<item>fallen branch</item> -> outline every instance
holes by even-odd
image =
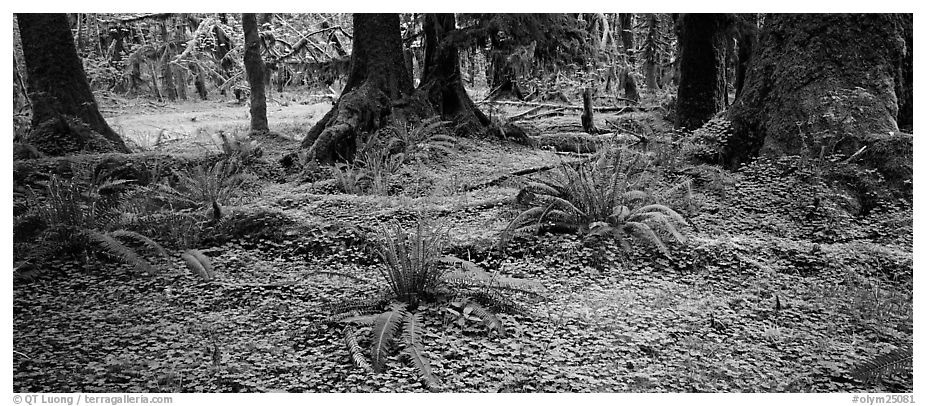
[[[524,116],[535,112],[543,108],[542,106],[537,106],[532,108],[521,113],[519,113],[509,117],[509,121],[514,121]]]
[[[190,54],[195,49],[199,42],[199,37],[203,35],[207,28],[211,30],[215,23],[214,19],[210,18],[207,18],[202,21],[197,29],[192,35],[192,39],[186,43],[187,45],[183,52],[176,56],[171,63],[176,64]]]
[[[478,104],[496,104],[516,106],[533,106],[533,107],[575,110],[581,111],[585,108],[581,106],[565,105],[549,103],[510,101],[495,101],[484,100],[476,103]],[[593,111],[600,112],[616,112],[621,113],[627,111],[649,111],[661,108],[660,106],[654,105],[649,106],[633,106],[611,107],[595,107]]]
[[[543,117],[560,114],[564,112],[567,109],[561,108],[557,108],[546,112],[536,114],[529,117],[526,117],[523,119],[524,121],[536,119]]]
[[[546,171],[560,167],[564,165],[579,165],[583,163],[590,162],[593,158],[584,159],[569,161],[565,161],[557,164],[528,168],[515,171],[509,173],[498,177],[489,181],[469,186],[463,189],[464,193],[475,190],[498,185],[513,177],[520,176],[524,176]]]

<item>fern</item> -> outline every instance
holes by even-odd
[[[518,201],[529,206],[512,220],[500,236],[498,246],[503,250],[514,234],[528,232],[536,233],[545,230],[577,232],[591,239],[605,237],[615,238],[621,247],[630,247],[625,238],[639,239],[651,244],[668,257],[669,252],[661,237],[653,231],[653,227],[683,244],[685,239],[678,229],[678,225],[686,225],[684,218],[669,207],[651,202],[648,194],[640,188],[651,179],[644,159],[638,154],[625,149],[600,151],[595,161],[563,166],[549,175],[528,183],[518,195]]]
[[[390,350],[392,349],[394,338],[399,326],[406,315],[405,305],[401,304],[393,305],[392,310],[382,313],[376,318],[372,332],[372,341],[370,351],[372,359],[373,372],[384,372],[386,359]]]
[[[380,295],[375,297],[349,300],[334,304],[330,313],[329,321],[339,321],[346,317],[349,317],[364,313],[369,313],[381,311],[389,304],[389,297],[384,295]]]
[[[149,271],[153,268],[141,255],[122,241],[135,242],[163,256],[164,250],[158,243],[140,234],[123,228],[121,212],[126,188],[133,182],[125,180],[102,181],[84,186],[71,179],[63,179],[53,174],[46,183],[43,194],[29,187],[24,195],[26,211],[14,219],[14,236],[16,246],[27,252],[22,256],[33,258],[37,264],[49,258],[64,254],[83,260],[90,257],[90,253],[101,253],[133,266],[140,270]]]
[[[913,362],[913,350],[912,346],[906,346],[876,357],[858,366],[851,374],[857,380],[863,382],[867,382],[879,377],[896,373],[903,371],[908,371],[912,370]]]
[[[431,390],[437,389],[441,384],[437,377],[433,373],[431,368],[429,359],[423,354],[422,347],[422,332],[423,326],[419,313],[411,313],[406,317],[405,328],[403,336],[404,342],[404,346],[403,353],[410,362],[415,368],[424,384]]]
[[[357,341],[355,327],[351,325],[346,325],[343,330],[345,342],[351,359],[356,366],[368,372],[372,371],[372,368],[362,353],[362,351]]]
[[[192,249],[183,253],[181,257],[185,262],[188,268],[194,272],[199,278],[206,282],[208,282],[214,279],[214,272],[210,258],[198,250]]]
[[[133,231],[123,230],[117,230],[109,232],[111,236],[119,239],[132,240],[137,242],[159,255],[166,258],[168,255],[165,249],[159,244],[153,240],[143,235]]]
[[[82,234],[86,236],[89,240],[102,248],[107,254],[119,259],[126,264],[133,265],[136,269],[147,272],[152,271],[152,266],[140,256],[132,249],[126,246],[117,240],[109,233],[103,233],[93,230],[82,230]]]
[[[479,319],[490,331],[494,331],[500,337],[504,337],[505,333],[504,327],[498,316],[483,307],[477,303],[470,301],[466,301],[463,307],[463,316],[465,317],[471,313],[473,315]]]

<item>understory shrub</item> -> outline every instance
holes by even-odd
[[[421,340],[424,326],[420,318],[427,313],[418,309],[425,302],[439,305],[444,315],[462,324],[471,321],[484,325],[492,335],[502,336],[506,333],[497,312],[527,314],[528,310],[511,296],[517,294],[533,299],[542,299],[543,286],[533,281],[490,274],[472,262],[442,255],[447,239],[446,230],[421,218],[411,233],[398,225],[384,226],[378,233],[379,241],[377,251],[382,262],[379,269],[387,287],[385,291],[369,298],[344,302],[334,305],[331,314],[331,321],[344,324],[343,332],[348,350],[355,365],[367,371],[380,372],[384,370],[387,358],[397,346],[401,345],[404,358],[417,370],[423,383],[433,390],[440,386],[440,380],[433,374]],[[370,340],[369,356],[359,345],[358,337],[368,332]]]
[[[499,246],[503,249],[513,234],[528,232],[560,232],[575,233],[585,236],[588,241],[604,238],[614,239],[626,252],[631,250],[630,239],[636,239],[653,245],[664,254],[670,255],[664,239],[670,237],[679,242],[684,242],[685,238],[679,231],[679,226],[687,225],[685,221],[675,210],[654,201],[653,195],[643,190],[652,189],[654,179],[642,154],[626,149],[616,149],[598,153],[594,160],[573,165],[566,164],[550,174],[529,182],[518,195],[518,200],[528,208],[515,217],[501,235]]]
[[[125,229],[122,211],[125,194],[129,181],[123,180],[112,181],[99,184],[82,185],[74,180],[51,175],[45,186],[45,190],[40,192],[28,187],[25,196],[25,211],[14,219],[14,241],[19,259],[39,266],[46,261],[64,256],[85,262],[91,259],[115,259],[134,266],[138,270],[149,271],[153,268],[138,250],[140,249],[166,256],[164,249],[156,242],[142,234]]]

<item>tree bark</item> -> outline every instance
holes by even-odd
[[[175,80],[178,98],[182,100],[187,100],[187,89],[188,79],[186,69],[178,68],[176,71],[174,76]],[[176,24],[174,32],[174,39],[179,43],[187,41],[186,32],[186,24]],[[185,14],[181,14],[181,19],[184,19]],[[169,67],[173,64],[169,63]]]
[[[699,128],[723,108],[724,83],[723,74],[723,43],[720,33],[726,16],[718,14],[684,14],[679,17],[677,27],[680,61],[680,73],[678,89],[676,127],[692,130]]]
[[[461,78],[459,54],[457,47],[446,43],[449,34],[454,31],[456,22],[454,14],[437,14],[429,13],[424,16],[423,29],[425,42],[424,63],[420,84],[417,90],[441,116],[445,120],[453,121],[460,135],[475,133],[490,125],[490,121],[476,106],[465,90]]]
[[[905,46],[905,53],[903,61],[902,70],[903,74],[899,75],[895,78],[898,103],[898,112],[897,121],[900,128],[912,133],[913,121],[913,18],[913,14],[900,14]]]
[[[635,80],[632,75],[633,69],[635,62],[635,53],[633,41],[633,14],[629,13],[620,13],[618,17],[621,30],[620,36],[624,50],[627,56],[627,63],[624,68],[621,79],[626,99],[635,101],[639,101],[639,94]]]
[[[244,13],[242,17],[242,24],[245,36],[244,62],[250,89],[250,132],[265,132],[269,131],[266,109],[265,82],[264,78],[265,68],[260,52],[261,42],[257,24],[257,19],[255,13]]]
[[[161,82],[163,90],[163,94],[167,97],[169,101],[175,101],[178,97],[177,90],[172,70],[169,62],[173,59],[174,50],[171,44],[167,28],[168,19],[161,23],[160,28],[161,37],[164,44],[160,62],[160,66]]]
[[[340,99],[335,105],[308,133],[302,144],[302,148],[308,148],[308,158],[324,163],[332,163],[336,158],[351,159],[356,146],[356,138],[360,133],[373,131],[384,126],[392,114],[393,104],[402,105],[408,102],[403,100],[412,93],[412,82],[404,64],[398,14],[377,14],[355,13],[353,17],[354,35],[354,48],[351,56],[350,71]]]
[[[753,13],[743,15],[740,29],[738,31],[738,41],[737,58],[734,83],[735,93],[735,97],[739,99],[745,79],[749,61],[753,52],[757,38],[758,33],[757,20],[757,15]]]
[[[647,88],[653,90],[658,90],[659,86],[657,80],[658,48],[658,20],[656,14],[650,12],[647,19],[647,35],[643,50],[644,66],[644,78]]]
[[[76,50],[66,14],[17,14],[17,18],[23,45],[23,54],[27,71],[28,89],[33,108],[32,126],[35,130],[43,123],[49,120],[59,120],[61,116],[70,116],[83,122],[92,130],[111,142],[118,152],[130,152],[128,148],[120,136],[111,129],[100,113]]]
[[[912,136],[896,134],[898,111],[897,80],[903,76],[904,34],[901,16],[890,14],[768,14],[744,83],[742,93],[730,111],[735,133],[725,153],[725,161],[734,166],[757,153],[769,155],[802,154],[813,156],[835,153],[852,155],[863,146],[869,147],[856,161],[878,169],[889,182],[912,178]]]

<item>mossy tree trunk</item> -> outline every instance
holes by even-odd
[[[462,82],[458,49],[447,41],[448,35],[455,30],[456,21],[453,13],[443,14],[428,13],[424,17],[423,29],[425,42],[424,63],[421,80],[417,92],[421,93],[440,115],[442,119],[455,122],[459,131],[466,133],[474,133],[491,124],[489,119],[476,106],[465,90]]]
[[[651,13],[647,15],[647,36],[643,47],[644,71],[644,82],[648,89],[653,90],[658,90],[659,86],[657,81],[658,53],[658,20],[656,14]]]
[[[407,104],[407,97],[411,95],[413,90],[411,78],[406,69],[399,26],[399,16],[395,14],[379,14],[355,13],[353,17],[354,41],[349,74],[341,97],[335,105],[308,133],[302,144],[302,148],[307,148],[309,158],[324,163],[332,163],[336,158],[351,159],[356,146],[356,137],[362,133],[373,131],[385,125],[392,115],[393,105],[399,106]]]
[[[898,84],[902,82],[905,45],[902,16],[891,14],[769,14],[766,19],[740,95],[729,114],[734,126],[734,135],[726,152],[725,161],[734,166],[759,153],[770,155],[801,154],[812,156],[835,153],[851,155],[865,145],[869,148],[856,160],[879,169],[889,180],[911,176],[903,162],[912,157],[910,136],[898,135]]]
[[[100,113],[76,50],[74,40],[65,14],[16,14],[23,46],[23,55],[26,68],[28,89],[33,108],[32,125],[34,129],[48,120],[58,120],[62,116],[73,117],[83,122],[92,130],[110,141],[119,152],[129,152],[128,148],[120,136],[111,129]]]
[[[632,75],[633,68],[635,64],[635,51],[633,41],[633,13],[620,13],[618,17],[621,32],[620,35],[622,44],[627,57],[627,63],[623,70],[621,81],[624,93],[626,99],[634,101],[639,101],[640,96],[637,87],[636,82]]]
[[[160,68],[161,82],[163,90],[163,94],[170,101],[175,101],[178,97],[177,88],[174,80],[174,76],[170,64],[170,62],[175,54],[174,46],[170,40],[169,34],[167,28],[169,18],[161,23],[160,28],[161,37],[164,44],[160,62]]]
[[[740,26],[738,30],[737,42],[738,42],[734,84],[735,92],[735,97],[739,98],[744,84],[749,61],[755,47],[758,35],[758,15],[754,13],[741,15]]]
[[[517,73],[513,66],[509,63],[508,56],[509,52],[505,51],[497,33],[491,33],[490,38],[493,49],[490,51],[491,59],[489,66],[488,83],[491,92],[489,96],[492,100],[511,98],[519,100],[523,100],[525,96],[517,81]]]
[[[896,92],[898,100],[898,113],[897,120],[899,128],[906,129],[912,133],[913,119],[913,14],[900,14],[900,20],[903,30],[903,34],[905,46],[905,54],[902,67],[902,75],[898,75],[895,79]]]
[[[245,13],[241,15],[245,39],[244,63],[250,88],[250,132],[268,132],[269,128],[266,111],[265,79],[266,69],[260,53],[261,47],[261,42],[257,24],[257,16],[253,13]]]
[[[720,14],[682,14],[677,19],[677,30],[679,45],[679,75],[676,126],[692,130],[700,127],[724,107],[723,48],[724,42],[720,33],[727,16]]]

